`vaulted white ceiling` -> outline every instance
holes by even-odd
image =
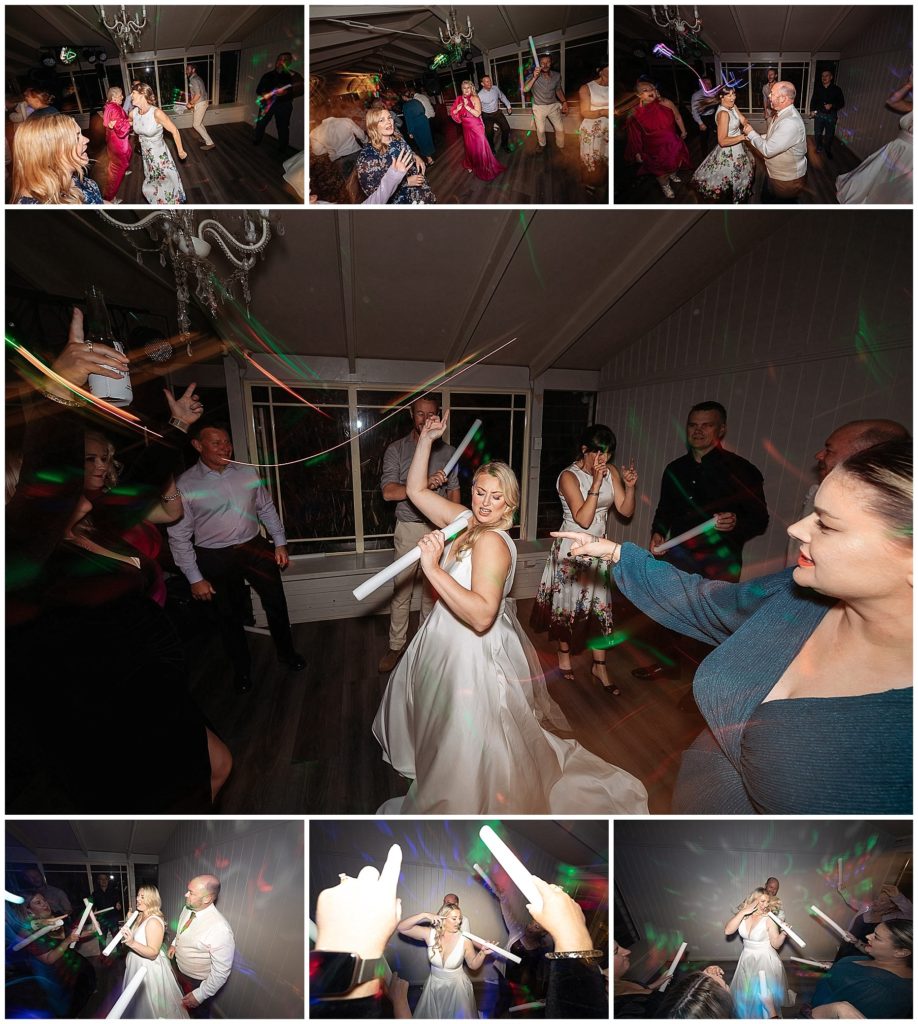
[[[445,27],[448,6],[385,6],[367,5],[321,6],[311,5],[309,9],[310,25],[310,71],[376,72],[382,64],[393,65],[399,74],[417,76],[428,69],[432,59],[442,48],[438,30]],[[608,17],[608,7],[595,5],[485,5],[455,6],[464,32],[467,17],[471,17],[474,32],[470,45],[472,51],[487,51],[552,32],[570,30],[573,26]]]
[[[701,35],[714,53],[785,52],[825,52],[842,51],[862,33],[867,25],[876,20],[883,8],[878,5],[865,4],[849,6],[727,4],[718,6],[702,5],[697,8],[703,24]],[[617,34],[639,39],[664,38],[652,19],[649,6],[619,6],[614,7],[614,29]],[[682,5],[681,16],[692,21],[692,5]]]
[[[500,354],[499,363],[528,368],[532,378],[551,368],[598,370],[617,352],[647,332],[747,252],[759,246],[792,215],[785,211],[435,211],[345,211],[314,209],[283,213],[285,235],[273,239],[251,276],[252,317],[289,354],[347,358],[351,366],[365,359],[424,360],[449,364],[515,336],[518,340]],[[140,267],[125,236],[90,210],[7,213],[7,266],[21,283],[79,300],[89,282],[101,285],[110,302],[161,313],[175,325],[174,280],[154,255]],[[817,231],[819,218],[838,213],[797,211]],[[200,216],[232,217],[231,211],[205,211]],[[118,217],[137,217],[135,211],[123,211]]]

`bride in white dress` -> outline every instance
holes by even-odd
[[[909,204],[913,198],[913,102],[911,98],[912,80],[910,75],[908,81],[886,99],[887,107],[902,114],[897,135],[887,144],[869,156],[853,171],[839,176],[836,181],[837,198],[840,204],[875,204],[886,203]]]
[[[461,935],[462,913],[455,905],[443,905],[437,915],[423,913],[404,920],[397,927],[398,933],[427,943],[430,973],[413,1014],[413,1018],[434,1019],[477,1019],[478,1015],[471,981],[463,965],[474,971],[481,967],[488,954],[487,948],[476,949],[473,943]]]
[[[511,468],[500,462],[482,465],[473,479],[471,512],[429,489],[428,464],[432,443],[444,433],[447,421],[432,417],[422,429],[407,479],[407,497],[436,526],[445,526],[465,513],[470,525],[445,551],[442,533],[437,529],[421,540],[421,568],[440,597],[393,672],[372,727],[386,760],[403,776],[413,780],[406,797],[385,803],[378,813],[648,813],[646,791],[639,780],[602,760],[574,741],[560,738],[542,727],[570,728],[550,695],[534,648],[519,624],[511,592],[517,552],[507,532],[519,503],[519,486]]]
[[[780,1013],[781,1007],[789,1004],[786,974],[777,950],[783,945],[786,935],[766,914],[781,905],[762,888],[757,888],[748,896],[725,926],[725,935],[739,934],[744,944],[730,986],[739,1018],[762,1018],[763,1004],[760,998],[760,986],[759,971],[764,970],[768,989],[774,1004]]]
[[[190,1016],[182,1004],[182,993],[162,946],[165,932],[165,921],[162,913],[160,893],[155,886],[140,886],[137,893],[136,908],[140,913],[139,921],[133,929],[123,928],[124,944],[129,951],[126,960],[122,987],[126,988],[132,978],[145,964],[148,968],[146,976],[123,1014],[127,1019],[186,1019]]]

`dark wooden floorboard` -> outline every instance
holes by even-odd
[[[370,728],[388,678],[377,673],[377,662],[387,648],[388,619],[383,616],[294,625],[294,643],[309,663],[302,673],[290,673],[277,662],[270,637],[249,633],[256,689],[244,696],[233,693],[231,672],[216,638],[192,642],[189,655],[193,696],[234,754],[234,771],[221,796],[218,811],[225,814],[257,813],[371,814],[388,798],[404,794],[409,784],[385,764]],[[549,679],[550,690],[570,720],[573,737],[596,754],[641,778],[649,792],[652,812],[668,812],[680,755],[704,725],[690,698],[690,678],[641,682],[630,676],[631,667],[652,660],[653,626],[639,614],[622,615],[617,624],[627,638],[607,653],[610,673],[623,690],[619,698],[607,696],[590,673],[590,654],[575,657],[575,681],[560,679],[555,651],[544,636],[530,633]],[[526,626],[533,601],[519,601],[519,618]]]
[[[496,157],[507,169],[491,182],[483,182],[463,167],[464,146],[461,137],[446,137],[445,146],[438,146],[434,164],[427,171],[428,182],[440,204],[502,204],[519,205],[546,204],[593,204],[607,202],[607,191],[590,193],[580,180],[579,136],[566,135],[564,150],[558,150],[550,134],[545,153],[540,150],[535,132],[512,131],[510,143],[513,151],[509,154],[501,150]]]
[[[182,140],[188,157],[184,163],[177,159],[171,137],[167,136],[167,143],[178,168],[189,204],[207,205],[217,203],[264,205],[269,204],[290,204],[303,205],[303,201],[283,179],[283,160],[296,153],[292,148],[282,155],[277,140],[266,135],[259,146],[252,145],[252,127],[244,122],[206,126],[217,148],[205,152],[200,149],[202,141],[193,129],[182,129]],[[139,146],[136,142],[130,166],[131,173],[124,178],[116,197],[126,204],[147,204],[142,192],[143,172]],[[94,159],[89,172],[104,190],[108,172],[108,158],[102,134],[101,139],[95,122],[99,120],[97,115],[89,132],[91,139],[89,154]]]
[[[680,171],[681,184],[673,183],[674,200],[664,198],[655,179],[651,175],[637,176],[635,167],[619,159],[615,168],[615,185],[614,200],[615,204],[662,205],[677,203],[703,204],[690,183],[691,175],[707,154],[698,135],[691,135],[687,141],[693,170]],[[835,181],[838,176],[855,169],[862,161],[837,137],[833,146],[833,160],[817,153],[813,138],[808,136],[808,170],[805,190],[798,200],[798,205],[837,204]],[[756,151],[756,180],[752,198],[747,205],[760,205],[762,186],[765,174],[763,158]]]

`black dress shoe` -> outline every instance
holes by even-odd
[[[644,680],[651,680],[660,678],[679,679],[679,672],[677,666],[666,667],[658,663],[654,663],[650,665],[633,669],[631,674],[636,678]]]
[[[303,670],[306,666],[306,661],[297,652],[293,652],[291,655],[280,658],[281,663],[287,667],[291,671],[298,672]]]
[[[250,691],[253,687],[253,683],[249,674],[236,674],[234,678],[234,689],[237,694],[244,694]]]

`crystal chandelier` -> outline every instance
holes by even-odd
[[[221,302],[233,294],[235,284],[239,282],[247,314],[251,297],[248,277],[259,256],[263,259],[265,250],[272,236],[272,226],[281,237],[285,232],[278,213],[267,210],[220,211],[223,221],[233,221],[240,238],[223,223],[211,217],[198,221],[196,210],[178,208],[151,213],[133,222],[124,222],[103,211],[98,211],[105,220],[125,233],[135,247],[137,262],[143,265],[143,255],[158,253],[161,267],[171,264],[175,278],[179,336],[190,346],[191,325],[188,308],[194,288],[194,296],[214,319],[218,314],[218,295]],[[211,260],[212,243],[216,243],[229,265],[222,274]],[[144,230],[155,244],[154,248],[142,247],[131,235]]]
[[[462,47],[471,41],[473,30],[469,16],[467,16],[467,32],[463,33],[460,28],[455,7],[449,7],[446,23],[446,36],[442,28],[438,28],[441,42],[444,46]]]
[[[702,22],[698,15],[698,8],[696,4],[693,8],[694,21],[690,24],[682,17],[678,6],[651,6],[651,13],[654,21],[657,26],[667,31],[672,39],[676,42],[677,48],[681,50],[684,42],[690,38],[698,35],[702,28]]]
[[[145,6],[142,7],[142,12],[139,19],[136,14],[129,16],[126,12],[125,5],[120,5],[120,13],[115,12],[113,24],[109,24],[105,15],[104,6],[99,6],[100,18],[104,26],[118,46],[122,54],[134,50],[140,40],[141,34],[146,25],[146,13]]]

